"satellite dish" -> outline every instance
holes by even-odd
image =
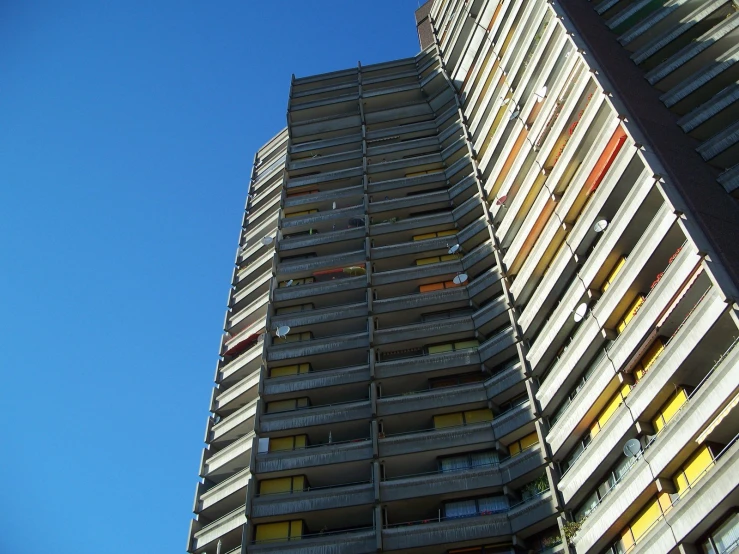
[[[594,224],[593,229],[596,233],[601,233],[607,229],[608,225],[608,221],[604,219],[600,219]]]
[[[467,282],[468,278],[468,274],[462,273],[457,275],[453,278],[453,283],[456,285],[461,285],[466,282]]]
[[[448,250],[448,254],[452,255],[457,253],[460,249],[461,248],[459,244],[454,244],[456,245],[452,245]]]
[[[496,205],[500,206],[504,205],[507,200],[507,195],[503,195],[496,200]]]
[[[504,99],[503,100],[502,105],[504,106],[508,104],[510,100],[510,98],[506,98]]]
[[[294,282],[293,279],[291,279],[287,281],[285,286],[288,287],[290,287],[293,283]]]
[[[335,210],[337,206],[335,201],[334,203],[333,201],[332,205],[332,209]]]
[[[623,448],[623,452],[626,457],[631,458],[636,457],[641,451],[641,445],[638,439],[632,438],[625,443]]]
[[[515,119],[519,116],[520,113],[520,109],[517,108],[511,115],[509,118],[509,121],[511,121]]]
[[[583,320],[588,310],[588,304],[584,302],[578,306],[574,312],[574,322],[578,323]]]
[[[274,240],[272,236],[266,236],[261,239],[262,244],[266,246],[267,245],[271,244],[273,241]]]
[[[290,326],[281,326],[276,329],[276,336],[280,338],[282,338],[286,337],[290,330]]]
[[[546,85],[543,85],[535,94],[536,97],[537,95],[537,103],[543,101],[546,96],[548,90]]]

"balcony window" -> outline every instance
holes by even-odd
[[[617,330],[619,334],[622,333],[630,322],[636,315],[643,304],[646,298],[644,294],[639,294],[629,308],[625,313],[623,317],[617,326]]]
[[[413,241],[417,241],[430,239],[440,237],[448,236],[452,236],[457,234],[457,230],[448,230],[446,231],[442,231],[422,234],[413,236]]]
[[[612,551],[617,554],[622,554],[633,548],[649,530],[653,527],[655,523],[662,519],[665,513],[671,509],[671,502],[668,493],[662,492],[648,502],[646,506],[629,524],[620,534],[620,538],[612,547]]]
[[[264,542],[289,541],[290,540],[299,539],[303,534],[304,525],[302,519],[282,522],[270,523],[256,525],[255,534],[255,542],[259,543]]]
[[[498,463],[498,453],[494,450],[478,452],[441,458],[439,460],[439,469],[443,472],[458,471],[494,465]]]
[[[313,283],[316,280],[312,277],[305,277],[307,278],[294,279],[286,281],[283,281],[278,284],[278,288],[284,288],[292,286],[296,286]]]
[[[464,350],[471,349],[476,349],[479,345],[479,341],[476,339],[467,339],[469,340],[457,341],[452,343],[448,343],[426,346],[424,349],[428,355]]]
[[[662,337],[658,336],[633,369],[633,373],[637,382],[643,378],[659,356],[665,348],[665,341]]]
[[[311,302],[306,304],[298,305],[294,306],[279,308],[275,309],[275,314],[280,314],[295,313],[314,309],[314,306]]]
[[[292,218],[309,215],[312,214],[317,213],[320,211],[317,209],[310,209],[312,210],[307,210],[285,214],[284,218],[287,219]]]
[[[687,401],[687,392],[685,388],[681,388],[671,396],[662,406],[655,417],[652,421],[655,431],[658,432],[664,427]]]
[[[269,442],[267,452],[289,451],[306,448],[307,444],[307,435],[303,434],[300,435],[267,439]]]
[[[589,431],[591,439],[595,437],[620,406],[631,391],[632,387],[628,384],[623,384],[615,394],[611,398],[595,419],[595,420],[590,426]]]
[[[259,495],[266,495],[284,493],[303,492],[309,488],[305,476],[301,475],[297,476],[285,477],[280,478],[263,480],[259,482]]]
[[[605,293],[611,285],[625,264],[626,262],[626,257],[622,255],[614,265],[605,280],[601,287],[601,292]]]
[[[513,457],[518,455],[529,448],[530,448],[539,443],[538,433],[534,432],[516,441],[515,441],[508,445],[509,455]]]
[[[266,405],[266,413],[276,413],[296,410],[309,407],[310,403],[308,397],[301,397],[301,398],[277,401],[269,402]]]
[[[678,498],[684,495],[714,464],[714,457],[709,445],[704,445],[696,451],[678,471],[672,479],[676,487],[676,494]]]
[[[270,369],[269,374],[270,378],[295,375],[311,372],[311,365],[307,363],[303,364],[297,364],[288,366],[284,366]]]
[[[487,409],[481,409],[434,416],[433,421],[435,429],[468,425],[481,422],[488,422],[493,420],[493,414],[491,410]]]
[[[452,281],[446,281],[444,282],[422,285],[419,288],[419,292],[423,293],[452,288],[456,288],[460,286],[456,284]]]
[[[701,551],[705,554],[722,554],[730,552],[736,549],[739,545],[739,513],[734,512],[724,519],[717,528],[709,533],[705,540],[700,543]]]
[[[503,495],[496,495],[481,498],[458,501],[448,502],[444,504],[444,516],[447,518],[454,518],[469,517],[479,515],[484,515],[503,512],[508,510],[509,506],[507,497]]]

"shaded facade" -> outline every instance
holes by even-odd
[[[445,553],[522,552],[670,552],[721,546],[737,525],[737,419],[731,408],[739,400],[736,295],[731,242],[690,208],[699,200],[683,174],[673,177],[675,165],[647,140],[654,129],[628,109],[633,99],[610,84],[614,73],[598,64],[593,37],[576,33],[580,7],[535,1],[436,1],[416,12],[422,52],[412,58],[291,80],[287,127],[256,154],[241,233],[195,503],[187,551],[198,554],[244,552],[359,553],[382,551]],[[731,231],[736,206],[702,142],[692,146],[695,175],[711,174],[709,209]],[[606,17],[605,24],[625,33],[632,28]],[[694,141],[672,120],[669,133]],[[607,15],[640,7],[611,5]]]

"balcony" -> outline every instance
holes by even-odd
[[[428,292],[405,295],[373,301],[372,308],[374,314],[386,314],[401,311],[417,310],[422,308],[437,307],[452,303],[467,303],[469,294],[466,287],[458,287]]]
[[[303,491],[263,495],[259,495],[254,498],[251,510],[251,519],[290,515],[329,509],[342,509],[374,503],[375,497],[373,483],[361,483],[313,488]]]
[[[480,358],[477,350],[471,349],[424,356],[419,356],[375,363],[375,374],[377,379],[386,379],[420,373],[430,373],[454,368],[471,367],[479,368]]]
[[[201,552],[203,548],[213,543],[225,535],[233,531],[240,530],[242,526],[246,523],[245,506],[242,505],[234,511],[203,527],[192,535],[191,548],[190,552]]]
[[[382,397],[377,400],[377,415],[380,417],[417,411],[430,410],[453,406],[484,402],[487,398],[482,382],[452,387],[435,389]]]
[[[333,306],[327,308],[306,310],[299,312],[277,314],[272,317],[271,322],[274,327],[284,326],[288,326],[296,330],[298,327],[309,326],[313,326],[350,319],[365,318],[368,316],[368,307],[366,302],[345,305]]]
[[[276,288],[273,293],[274,302],[281,302],[313,297],[321,295],[332,295],[333,298],[343,298],[353,291],[362,290],[363,294],[368,285],[367,275],[322,282],[317,282],[297,286]]]
[[[437,172],[417,176],[389,179],[382,181],[370,182],[368,186],[368,193],[380,195],[389,193],[393,191],[401,191],[405,194],[414,193],[446,186],[446,175],[441,169]]]
[[[370,378],[369,366],[365,365],[310,372],[287,377],[268,378],[264,382],[264,397],[270,396],[301,392],[319,388],[338,387],[345,385],[365,382],[369,382]]]
[[[258,341],[254,346],[231,361],[226,363],[220,361],[218,370],[217,368],[216,380],[221,386],[229,385],[244,378],[258,370],[261,364],[264,345],[262,341]]]
[[[267,352],[267,360],[271,362],[281,360],[286,360],[314,355],[369,347],[369,336],[367,332],[358,333],[321,338],[317,338],[312,340],[282,344],[274,344],[268,347]]]
[[[295,450],[271,452],[258,452],[256,458],[256,470],[260,475],[264,474],[298,470],[314,467],[356,462],[369,462],[373,456],[373,448],[372,441],[368,438],[310,446],[309,447]]]
[[[254,372],[230,387],[223,389],[214,389],[214,397],[211,406],[211,411],[215,413],[222,412],[218,415],[231,412],[245,405],[255,399],[258,393],[258,388],[260,376],[259,371]]]
[[[316,207],[320,205],[332,206],[333,202],[342,203],[347,199],[357,199],[357,205],[361,204],[364,194],[363,186],[353,186],[344,188],[306,194],[291,197],[287,197],[284,202],[284,209],[299,208],[307,209]]]
[[[198,488],[199,493],[197,497],[194,511],[197,513],[207,512],[212,508],[226,502],[229,497],[238,497],[239,504],[246,496],[246,488],[250,480],[251,475],[249,469],[244,469],[218,484],[202,492],[200,492],[205,486],[199,483]]]
[[[496,434],[492,427],[497,423],[486,422],[476,423],[464,426],[424,430],[391,435],[379,439],[379,457],[387,457],[427,451],[464,447],[468,448],[476,444],[488,446],[495,440]]]
[[[357,250],[356,242],[360,242],[362,247],[365,235],[365,230],[364,226],[348,229],[342,227],[335,231],[329,230],[325,232],[322,230],[313,234],[297,237],[283,237],[279,242],[279,251],[281,255],[288,255],[299,254],[310,251],[316,252],[319,256],[334,255],[345,250]],[[347,241],[354,241],[348,245]]]
[[[218,423],[210,427],[207,442],[212,443],[227,440],[232,440],[237,437],[243,436],[254,431],[254,418],[256,414],[257,400],[255,399],[230,415]]]
[[[219,481],[249,466],[249,460],[254,436],[253,432],[240,438],[221,450],[212,454],[209,450],[204,450],[204,459],[202,463],[201,476],[213,480]]]
[[[303,260],[282,262],[277,266],[276,274],[280,280],[299,278],[327,268],[346,267],[364,263],[366,260],[366,253],[364,249],[356,251],[318,257],[307,260]]]
[[[498,537],[509,537],[512,529],[506,512],[494,514],[460,518],[443,518],[396,524],[382,529],[383,550],[394,550],[429,547],[445,544],[477,540],[478,541],[486,540],[492,542]]]
[[[517,456],[509,458],[501,462],[467,469],[438,471],[421,474],[395,477],[382,481],[380,485],[380,491],[382,502],[392,502],[429,496],[457,494],[461,491],[472,491],[496,488],[500,490],[505,485],[524,478],[543,466],[545,462],[540,448],[536,446],[528,449]]]
[[[336,424],[344,422],[368,419],[372,418],[370,400],[359,400],[305,408],[292,411],[261,415],[259,425],[259,433],[268,433],[293,429],[303,429],[316,426]]]
[[[436,338],[454,340],[463,338],[475,332],[471,316],[464,316],[445,320],[439,320],[407,325],[399,327],[375,330],[373,336],[373,342],[375,346],[381,346],[393,344],[400,342],[407,342],[406,347],[423,346],[419,342],[426,342]]]

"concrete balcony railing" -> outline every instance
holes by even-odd
[[[249,466],[249,462],[254,433],[252,432],[235,441],[228,446],[211,455],[209,450],[205,450],[204,459],[202,463],[201,472],[202,477],[211,478],[215,475],[220,475],[234,473],[243,469]]]
[[[266,452],[259,452],[256,456],[256,471],[260,474],[297,470],[313,467],[330,465],[360,461],[370,461],[373,456],[372,439],[367,438],[327,444],[313,445],[305,448],[288,451]]]
[[[505,351],[516,344],[519,340],[515,335],[513,327],[510,326],[505,328],[481,344],[478,348],[479,356],[481,363],[485,363],[489,366],[494,365],[500,361],[502,361],[501,357]]]
[[[671,510],[654,524],[640,540],[630,554],[639,554],[651,552],[669,552],[677,546],[675,541],[682,542],[699,526],[710,526],[723,515],[716,507],[723,503],[736,505],[736,499],[739,494],[739,474],[736,470],[739,463],[739,442],[735,439],[716,457],[714,466],[705,471],[704,476],[692,484],[684,495],[673,501]],[[732,547],[724,551],[730,553]]]
[[[260,275],[250,282],[243,288],[232,293],[231,298],[231,307],[239,312],[242,307],[241,304],[249,301],[249,299],[253,297],[252,301],[256,301],[260,290],[267,291],[272,276],[270,272],[265,272],[264,274]]]
[[[382,534],[383,546],[384,550],[401,550],[427,547],[451,543],[461,543],[466,541],[483,540],[495,542],[496,538],[510,536],[511,528],[507,512],[495,513],[495,514],[458,518],[433,519],[399,524],[383,529]]]
[[[349,180],[353,178],[361,177],[363,172],[362,167],[353,168],[321,173],[319,174],[296,178],[289,179],[285,187],[289,191],[293,189],[304,187],[310,185],[315,185],[320,186],[327,182]]]
[[[364,214],[364,204],[360,205],[315,213],[296,217],[283,217],[280,221],[280,227],[287,235],[292,230],[300,228],[309,228],[321,224],[336,222],[340,228],[346,226],[346,221],[353,217],[362,217]]]
[[[372,219],[379,222],[371,224],[369,234],[373,237],[406,231],[414,231],[436,226],[445,225],[450,225],[454,223],[453,213],[450,211],[429,215],[402,219],[394,222],[390,221],[384,222],[380,220],[380,216]]]
[[[466,287],[470,298],[477,300],[478,296],[484,298],[502,293],[501,274],[497,267],[493,267],[483,273],[468,283]]]
[[[240,380],[257,371],[261,365],[264,343],[259,340],[255,345],[235,359],[222,366],[217,369],[216,382],[221,383],[232,382]]]
[[[555,498],[551,491],[546,491],[512,508],[508,513],[512,533],[518,533],[527,528],[538,523],[547,518],[557,515],[558,511],[555,505]]]
[[[379,457],[386,457],[428,451],[434,451],[460,447],[470,447],[474,445],[491,445],[495,439],[495,433],[490,422],[482,422],[463,426],[424,430],[391,435],[379,439]]]
[[[278,265],[276,272],[278,278],[282,279],[291,276],[299,276],[305,274],[309,274],[322,269],[338,267],[345,267],[360,264],[366,262],[366,254],[365,250],[358,250],[358,251],[322,256],[305,260],[287,262],[283,262]]]
[[[211,443],[219,441],[230,440],[254,431],[254,418],[256,414],[257,400],[255,399],[216,424],[209,426],[208,437],[207,442]],[[209,422],[214,420],[210,419]]]
[[[505,393],[515,386],[523,383],[525,379],[525,375],[521,363],[517,362],[499,371],[486,380],[484,383],[487,398],[493,399]]]
[[[461,272],[463,267],[460,259],[455,261],[444,262],[415,267],[373,273],[372,279],[373,286],[386,285],[408,281],[434,277],[442,277]]]
[[[250,469],[244,469],[229,478],[205,491],[198,494],[194,511],[198,513],[214,506],[224,499],[234,494],[242,492],[245,499],[246,495],[245,492],[251,477]],[[199,483],[199,490],[203,485]]]
[[[377,415],[380,417],[417,411],[428,410],[466,404],[484,402],[487,398],[483,384],[480,382],[452,387],[428,390],[390,396],[382,397],[377,400]]]
[[[436,136],[431,136],[402,142],[384,143],[379,143],[368,147],[367,156],[371,159],[378,159],[390,155],[397,153],[406,153],[407,150],[422,149],[426,149],[430,148],[438,150],[439,144]]]
[[[273,293],[273,298],[274,302],[278,302],[294,300],[329,294],[333,295],[353,290],[366,289],[368,285],[367,275],[363,276],[351,277],[342,279],[301,285],[297,286],[276,288]]]
[[[679,454],[705,427],[707,420],[731,399],[739,385],[739,349],[733,347],[721,358],[674,416],[665,425],[639,459],[593,510],[583,523],[574,541],[579,552],[586,552],[593,548],[604,548],[608,538],[606,533],[614,527],[625,510],[651,491],[657,493],[653,475],[661,475]],[[572,482],[571,486],[582,486],[585,484]],[[717,505],[711,501],[710,506]],[[564,499],[567,503],[568,494]]]
[[[377,181],[369,183],[368,188],[368,194],[374,194],[387,193],[393,191],[404,191],[404,189],[435,188],[446,185],[446,176],[444,172],[440,170],[437,172],[418,176],[384,180],[385,181]]]
[[[374,487],[371,482],[351,484],[316,488],[303,491],[255,496],[250,513],[252,519],[297,514],[329,509],[338,509],[374,504]]]
[[[408,213],[409,209],[418,210],[423,207],[438,205],[449,205],[450,197],[448,190],[440,190],[428,193],[385,200],[375,201],[369,204],[369,214],[377,220],[381,220],[385,217],[391,217],[383,215],[395,212]]]
[[[289,208],[300,207],[313,204],[336,201],[338,203],[348,198],[356,198],[360,204],[364,194],[363,186],[353,186],[334,190],[312,193],[314,194],[295,196],[290,198],[286,198],[284,202],[284,207]]]
[[[608,348],[612,363],[618,368],[622,367],[636,350],[647,335],[652,331],[663,312],[688,278],[698,262],[697,252],[687,245],[663,274],[662,278],[647,296],[639,310],[638,317],[634,319]],[[615,297],[604,295],[592,309],[595,317],[588,317],[574,335],[570,347],[556,362],[549,376],[545,379],[536,395],[545,412],[563,398],[584,367],[574,372],[567,366],[574,363],[570,359],[570,352],[579,359],[588,357],[581,354],[596,338],[600,330],[597,322],[606,320],[605,314],[613,310],[613,304],[619,301],[620,296]],[[618,278],[608,290],[607,294],[617,285],[621,290],[615,291],[623,296],[627,283],[619,283]]]
[[[474,327],[482,333],[486,333],[511,321],[508,313],[509,308],[507,299],[502,294],[489,302],[473,314],[472,318],[474,322]]]
[[[295,540],[266,542],[251,544],[248,547],[250,553],[311,554],[374,554],[377,550],[377,542],[375,529],[370,528],[332,533],[328,532],[303,535]]]
[[[644,401],[640,402],[636,399],[649,391],[656,392],[662,389],[666,382],[670,382],[674,374],[715,323],[726,308],[717,291],[712,289],[700,303],[692,309],[685,323],[669,341],[646,375],[628,398],[628,405],[637,418],[644,407]],[[593,373],[564,413],[552,427],[547,439],[551,446],[553,455],[557,457],[571,448],[577,439],[587,428],[588,422],[585,417],[615,378],[610,360],[603,357]],[[631,427],[631,421],[619,425],[614,421],[616,427],[623,430],[622,426]],[[651,401],[647,397],[646,405]],[[647,386],[643,385],[654,382]]]
[[[418,341],[424,339],[432,339],[436,337],[441,337],[460,334],[467,335],[474,333],[475,328],[471,316],[464,316],[451,319],[433,321],[407,325],[399,327],[374,330],[373,340],[374,346],[379,346],[397,343],[397,342]]]
[[[288,255],[292,251],[307,248],[332,245],[334,250],[341,249],[341,242],[352,240],[360,240],[364,238],[365,234],[365,228],[363,227],[326,232],[321,232],[296,238],[284,238],[279,241],[279,253]],[[344,245],[345,250],[347,245]]]
[[[261,320],[262,324],[266,318],[269,295],[267,291],[264,294],[245,307],[234,313],[231,313],[227,321],[228,332],[233,335],[240,332]]]
[[[477,349],[468,349],[452,352],[407,358],[375,363],[375,374],[377,379],[385,379],[420,373],[424,373],[461,367],[474,367],[479,369],[480,359]]]
[[[352,166],[362,165],[362,150],[357,150],[325,155],[317,157],[312,157],[293,161],[288,164],[288,171],[293,171],[310,168],[323,165],[334,164],[338,164],[345,165],[350,162]]]
[[[214,389],[214,394],[211,406],[211,412],[217,412],[237,406],[251,401],[257,396],[260,377],[259,371],[255,371],[225,390],[221,389]]]
[[[198,550],[215,541],[226,534],[239,528],[246,523],[245,506],[242,506],[222,517],[203,527],[193,535],[191,545],[192,551]]]
[[[372,308],[374,314],[380,314],[417,309],[428,307],[439,307],[446,303],[453,303],[463,302],[469,299],[466,287],[458,287],[449,289],[413,294],[373,301]]]
[[[255,274],[268,271],[271,269],[271,263],[275,253],[271,250],[266,250],[260,257],[253,260],[247,265],[243,265],[235,274],[234,285],[236,289],[242,288]]]
[[[281,344],[274,344],[268,347],[267,352],[267,357],[268,361],[288,360],[294,358],[354,349],[365,348],[369,348],[369,336],[367,332],[358,333],[321,338],[306,341]]]
[[[360,400],[305,408],[292,411],[269,414],[263,414],[260,419],[259,428],[260,433],[268,433],[292,429],[303,429],[316,426],[336,424],[349,421],[368,419],[372,417],[372,408],[369,400]]]
[[[274,315],[271,320],[273,327],[287,326],[294,328],[305,326],[313,326],[335,321],[349,319],[364,317],[368,317],[368,306],[366,302],[337,306],[332,306],[328,308],[309,310],[298,312]]]
[[[301,144],[294,144],[290,146],[289,153],[292,155],[304,153],[309,153],[329,148],[334,148],[346,145],[357,144],[361,144],[362,140],[362,134],[354,132],[343,136],[315,141]]]
[[[347,367],[336,369],[310,372],[291,376],[271,378],[264,380],[264,397],[281,394],[295,393],[315,389],[367,382],[371,379],[368,365],[361,366]]]

